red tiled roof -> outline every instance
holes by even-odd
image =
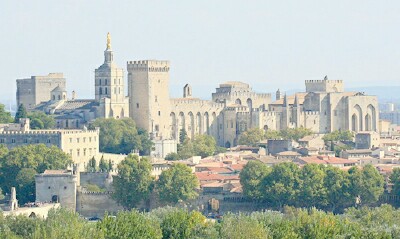
[[[220,174],[205,172],[196,172],[195,174],[199,181],[209,181],[216,180],[220,181],[227,180],[239,180],[239,175],[237,174],[234,175],[230,174]]]

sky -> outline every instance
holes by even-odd
[[[192,85],[194,97],[209,98],[219,83],[227,81],[240,81],[248,83],[258,92],[274,92],[279,88],[283,91],[293,89],[304,89],[304,80],[321,79],[327,74],[329,79],[343,79],[346,87],[400,86],[400,1],[338,0],[266,1],[205,0],[199,1],[152,1],[56,0],[2,0],[0,10],[0,101],[15,101],[16,79],[29,77],[33,75],[46,75],[50,72],[63,72],[66,78],[68,91],[76,90],[78,98],[94,98],[94,70],[103,63],[103,52],[106,47],[106,34],[110,31],[116,64],[126,69],[126,61],[153,59],[170,61],[170,92],[173,97],[181,97],[182,87],[187,83]]]

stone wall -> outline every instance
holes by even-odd
[[[110,214],[114,214],[123,209],[123,207],[119,206],[112,198],[112,194],[107,192],[106,193],[88,192],[78,191],[76,201],[76,211],[85,217],[97,217],[102,218],[105,212],[109,212]]]

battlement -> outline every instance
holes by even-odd
[[[222,108],[224,107],[224,103],[218,103],[207,100],[203,100],[196,98],[174,98],[176,99],[171,99],[171,104],[174,105],[179,105],[177,104],[184,105],[192,105],[205,106],[203,105],[209,106],[213,108]]]
[[[38,130],[18,131],[0,131],[0,135],[51,135],[70,134],[91,133],[95,133],[98,134],[99,132],[99,127],[98,129],[92,130]]]
[[[302,111],[301,114],[306,115],[320,115],[320,112],[318,111]]]
[[[248,107],[246,106],[228,106],[223,110],[228,111],[239,111],[237,112],[243,111],[247,112],[248,111]]]
[[[169,66],[169,61],[146,60],[141,60],[143,61],[128,61],[127,64],[128,71],[139,71],[158,72],[169,72],[170,67]]]
[[[266,111],[262,113],[265,115],[263,116],[270,117],[276,117],[277,113],[278,112]]]
[[[333,83],[343,83],[343,80],[305,80],[306,85],[308,83],[326,83],[324,82]]]

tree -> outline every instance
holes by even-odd
[[[361,170],[356,167],[352,167],[349,171],[350,176],[351,186],[350,190],[352,193],[353,198],[360,197],[362,204],[367,205],[376,202],[382,194],[384,190],[384,181],[383,176],[379,174],[378,170],[371,165],[367,165]]]
[[[10,112],[5,111],[5,105],[1,104],[0,105],[0,124],[10,123],[13,122],[13,119]]]
[[[163,238],[185,239],[188,238],[197,238],[195,234],[197,229],[205,226],[205,222],[206,218],[199,212],[195,211],[189,212],[183,209],[172,208],[167,210],[160,215],[161,223],[161,227]],[[156,215],[160,213],[155,212]]]
[[[32,195],[35,195],[34,188],[34,174],[42,173],[47,169],[65,169],[73,163],[69,155],[65,153],[55,146],[47,147],[41,143],[36,145],[30,145],[17,147],[9,151],[7,154],[0,158],[0,186],[4,192],[9,192],[11,188],[15,185],[18,193],[17,196],[21,204],[24,203],[28,200],[32,199]]]
[[[281,136],[286,139],[298,141],[300,139],[308,135],[314,134],[313,133],[310,129],[302,127],[300,127],[298,128],[292,129],[290,128],[283,130],[280,132]]]
[[[109,169],[108,165],[104,159],[104,156],[102,156],[99,162],[99,170],[102,172],[108,172],[109,170]]]
[[[198,186],[198,181],[196,177],[192,172],[190,168],[184,164],[178,163],[173,164],[171,168],[162,172],[157,183],[157,190],[159,194],[161,202],[172,203],[176,203],[181,200],[184,201],[196,198],[198,195],[196,191],[195,191]]]
[[[16,113],[15,118],[15,123],[19,123],[19,120],[22,118],[27,118],[27,112],[25,106],[22,104],[20,104]]]
[[[251,216],[247,216],[243,214],[236,215],[234,214],[224,215],[221,225],[220,234],[220,238],[227,239],[238,239],[247,238],[258,239],[271,238],[268,234],[268,230],[262,225],[260,221],[256,219]]]
[[[110,158],[108,162],[108,167],[109,171],[113,171],[113,164]]]
[[[263,163],[259,161],[249,161],[244,167],[240,173],[240,181],[243,188],[243,194],[247,197],[252,199],[259,200],[263,198],[264,194],[262,186],[262,180],[271,172],[271,168],[268,167]]]
[[[31,112],[27,114],[27,116],[30,120],[30,125],[31,129],[51,129],[55,127],[55,120],[53,116],[45,114],[46,113],[40,112]]]
[[[325,187],[327,190],[327,197],[328,205],[331,211],[335,212],[335,210],[339,208],[341,209],[351,205],[353,199],[351,195],[350,188],[350,181],[348,172],[335,167],[330,166],[326,168],[326,176],[324,182]]]
[[[212,136],[208,135],[196,135],[193,141],[193,149],[194,155],[197,155],[202,157],[202,158],[214,155],[214,154],[216,150],[216,142],[214,138]]]
[[[183,144],[182,143],[178,149],[179,158],[182,159],[186,159],[191,157],[194,156],[194,149],[192,141],[190,139],[186,139]]]
[[[89,161],[87,165],[86,170],[88,172],[96,172],[97,170],[97,163],[95,157],[93,156]]]
[[[132,152],[132,150],[139,150],[141,154],[149,154],[152,149],[153,145],[151,141],[147,132],[141,129],[137,129],[135,122],[129,118],[120,119],[108,118],[107,119],[101,118],[97,118],[91,125],[90,123],[90,128],[93,129],[100,126],[100,133],[99,137],[100,145],[100,151],[104,152],[120,154],[128,154]]]
[[[307,207],[320,207],[324,206],[328,203],[327,200],[327,191],[330,190],[325,187],[324,182],[326,175],[324,169],[322,165],[312,164],[306,164],[301,170],[299,177],[301,183],[299,191],[297,198],[301,205]]]
[[[186,128],[182,128],[180,131],[179,136],[179,143],[182,144],[188,139],[186,130],[184,129]]]
[[[118,212],[115,218],[111,217],[106,214],[103,219],[96,225],[96,229],[101,232],[104,238],[146,238],[150,239],[155,238],[162,238],[162,232],[160,227],[160,223],[155,219],[151,217],[147,214],[141,213],[136,210],[130,211],[124,211]]]
[[[256,128],[252,128],[240,134],[238,142],[238,144],[243,145],[253,146],[257,146],[261,140],[263,140],[265,137],[264,132],[262,129]]]
[[[265,133],[265,139],[280,139],[282,137],[279,131],[273,130],[268,129]]]
[[[280,208],[284,205],[294,205],[298,194],[300,182],[299,176],[300,174],[300,170],[298,166],[293,163],[285,163],[276,164],[272,169],[271,173],[267,175],[264,179],[262,184],[265,194],[264,198],[271,202],[275,204]]]
[[[179,160],[179,156],[178,153],[176,153],[172,152],[172,153],[167,154],[165,158],[165,160],[172,161],[174,161]]]
[[[347,131],[342,131],[336,130],[332,132],[324,135],[323,138],[323,140],[327,142],[328,141],[350,141],[353,139],[353,135],[351,131],[345,130]]]
[[[394,168],[391,175],[390,176],[390,180],[393,185],[392,189],[391,194],[396,195],[400,195],[400,168]]]
[[[114,194],[113,195],[115,200],[125,208],[130,209],[136,207],[142,200],[147,200],[150,194],[153,180],[151,174],[152,167],[149,160],[144,157],[139,159],[138,155],[129,154],[118,166],[118,173],[113,179]]]

